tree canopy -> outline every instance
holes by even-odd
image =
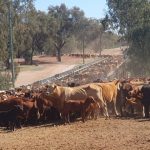
[[[133,74],[134,75],[149,75],[150,73],[150,41],[150,1],[148,0],[107,0],[108,8],[109,8],[108,15],[109,13],[110,22],[113,28],[113,29],[117,29],[118,32],[127,40],[129,47],[127,53],[130,59],[129,67]]]

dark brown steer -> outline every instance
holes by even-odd
[[[0,113],[0,123],[2,123],[6,125],[8,130],[9,129],[12,131],[14,131],[16,125],[18,125],[18,121],[20,124],[19,119],[19,117],[23,117],[23,107],[19,105],[15,105],[12,109],[7,111],[3,112]]]

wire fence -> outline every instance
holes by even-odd
[[[124,61],[118,66],[117,67],[117,68],[108,74],[107,77],[110,81],[111,80],[115,78],[119,79],[124,78],[128,78],[129,76],[129,74],[126,70],[126,61]]]

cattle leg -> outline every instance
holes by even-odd
[[[70,125],[70,116],[68,112],[67,117],[67,121]]]
[[[95,119],[95,111],[93,110],[90,115],[91,117],[91,119]]]
[[[110,117],[108,113],[107,105],[108,104],[104,103],[103,107],[102,107],[104,115],[106,118],[104,119],[109,119]]]
[[[22,128],[20,120],[21,119],[17,119],[15,122],[16,127],[21,129]]]
[[[15,126],[15,122],[9,122],[9,129],[12,131],[14,131]]]
[[[13,121],[11,127],[12,125],[11,130],[12,131],[16,130],[15,129],[15,121],[14,123]]]
[[[132,116],[133,114],[134,116],[134,110],[133,106],[130,106]]]
[[[10,128],[10,122],[6,122],[6,130],[9,130]]]
[[[143,105],[142,110],[142,117],[145,117],[145,109]]]
[[[121,117],[122,117],[126,114],[124,114],[126,105],[126,103],[121,101],[120,110]]]
[[[149,105],[144,105],[145,118],[149,118]]]
[[[116,102],[117,101],[113,102],[115,114],[117,116],[119,116],[119,114],[116,107]]]
[[[83,123],[84,121],[85,123],[85,110],[82,110],[81,113]]]
[[[98,114],[97,110],[94,110],[90,113],[91,119],[95,119],[96,121]]]
[[[65,125],[68,121],[67,120],[67,114],[61,113],[62,118],[64,122]]]

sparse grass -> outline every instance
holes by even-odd
[[[20,71],[38,71],[44,69],[44,67],[42,66],[28,65],[21,65],[20,67],[19,65]]]

